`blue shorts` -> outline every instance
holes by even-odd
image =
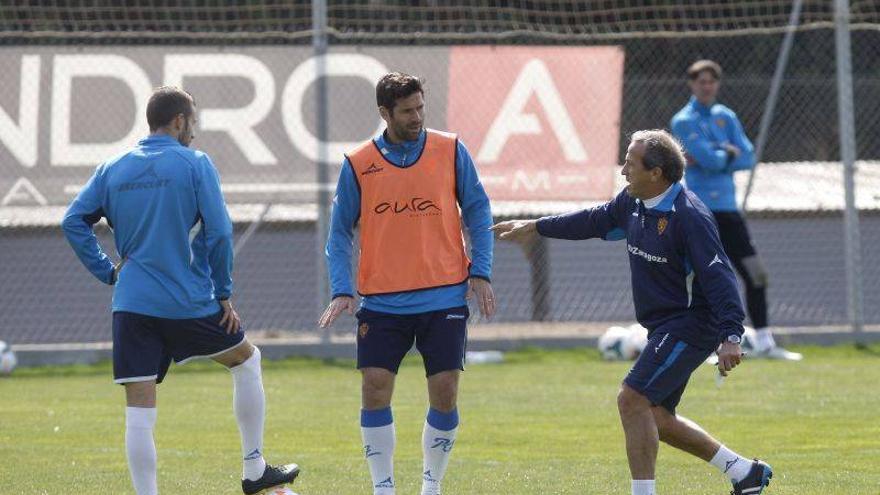
[[[114,382],[120,384],[154,380],[161,384],[173,358],[176,363],[181,364],[198,357],[212,357],[240,345],[244,340],[244,332],[240,331],[234,334],[227,334],[225,329],[218,324],[222,317],[222,311],[213,315],[201,318],[189,319],[168,319],[127,312],[113,312],[113,356]]]
[[[708,358],[712,351],[690,345],[670,334],[663,333],[652,335],[643,351],[625,379],[624,383],[650,400],[653,406],[662,406],[673,415],[692,373]]]
[[[441,372],[457,369],[463,371],[467,337],[466,325],[470,313],[466,305],[442,310],[408,315],[401,315],[374,311],[364,308],[358,311],[357,348],[357,368],[376,367],[386,369],[396,374],[405,355],[412,347],[414,342],[423,359],[427,377]]]

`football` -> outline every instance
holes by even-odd
[[[648,341],[648,330],[636,322],[635,324],[628,326],[629,334],[624,344],[623,353],[626,359],[630,360],[635,359],[639,356],[646,346]]]
[[[613,326],[608,329],[598,340],[597,346],[603,359],[612,361],[623,360],[633,360],[637,358],[647,344],[647,330],[637,323],[627,327]]]
[[[626,343],[629,338],[630,332],[628,328],[617,326],[611,326],[604,334],[600,336],[597,343],[598,349],[603,359],[612,361],[617,360],[623,360],[630,359],[625,355],[628,347]]]
[[[17,358],[9,345],[5,341],[0,341],[0,374],[7,375],[13,371],[17,364]]]

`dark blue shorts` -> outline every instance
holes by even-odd
[[[167,319],[127,312],[113,312],[113,357],[114,381],[119,384],[155,380],[161,383],[173,359],[176,363],[181,364],[198,357],[212,357],[240,345],[244,340],[244,331],[229,335],[219,323],[223,315],[222,311],[213,315],[201,318],[189,319]]]
[[[423,359],[427,377],[441,372],[457,369],[463,371],[467,337],[466,325],[469,314],[467,305],[443,310],[409,315],[401,315],[372,311],[363,307],[357,314],[358,323],[357,340],[358,368],[374,367],[383,368],[397,374],[401,362],[405,355],[412,347],[414,342]]]
[[[648,398],[654,406],[662,406],[673,415],[692,373],[708,358],[712,351],[689,345],[671,334],[653,334],[624,381],[631,388]]]

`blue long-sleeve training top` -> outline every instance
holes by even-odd
[[[692,345],[706,349],[713,349],[728,335],[743,333],[744,313],[734,272],[720,242],[718,231],[712,215],[695,195],[676,182],[668,194],[655,208],[647,209],[641,201],[633,198],[624,190],[608,203],[598,207],[568,214],[541,218],[537,224],[537,231],[544,237],[576,240],[594,238],[609,240],[626,239],[629,257],[634,305],[637,319],[650,332],[669,333]]]
[[[351,164],[345,158],[339,177],[331,216],[330,229],[325,252],[327,258],[332,296],[351,295],[356,293],[352,276],[352,256],[354,237],[354,228],[360,216],[361,195]],[[474,163],[464,144],[458,141],[456,152],[456,187],[463,223],[469,234],[471,250],[470,276],[489,280],[491,275],[494,238],[491,230],[492,218],[489,200],[481,183]],[[396,314],[413,314],[466,305],[467,282],[459,285],[364,297],[361,305],[370,310]],[[384,133],[373,140],[388,161],[399,167],[410,167],[420,157],[425,144],[427,133],[423,130],[417,140],[393,144],[387,140]]]
[[[672,134],[683,144],[688,157],[688,166],[684,172],[688,189],[695,193],[711,211],[730,212],[738,210],[733,173],[737,171],[751,169],[755,163],[754,148],[735,113],[726,106],[716,103],[708,107],[702,104],[692,96],[690,100],[671,120]],[[724,144],[732,144],[742,152],[736,157],[731,157],[724,148]]]
[[[171,319],[200,318],[220,311],[218,299],[230,298],[233,288],[232,226],[221,191],[218,172],[207,154],[181,145],[175,138],[165,135],[152,135],[140,141],[135,148],[102,164],[70,205],[61,224],[69,243],[86,268],[102,282],[112,284],[113,263],[100,247],[92,227],[104,216],[112,229],[118,256],[126,261],[115,284],[112,309]]]

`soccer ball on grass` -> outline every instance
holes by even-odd
[[[597,346],[603,359],[615,361],[618,360],[634,360],[641,352],[647,343],[647,332],[640,324],[635,324],[628,327],[612,326],[599,338]]]

